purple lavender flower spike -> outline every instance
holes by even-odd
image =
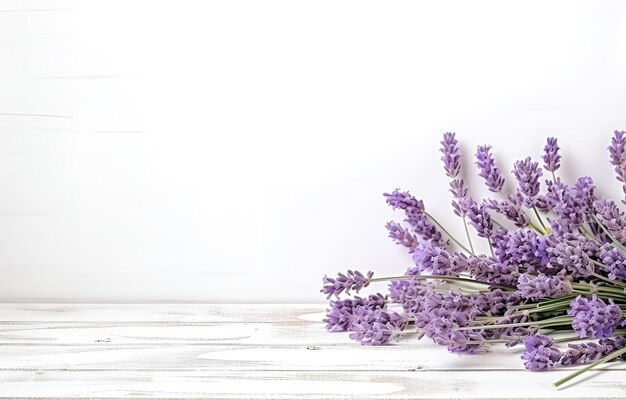
[[[593,266],[588,256],[585,252],[584,248],[577,244],[573,245],[564,241],[559,241],[548,247],[547,251],[550,256],[550,263],[549,267],[557,269],[557,272],[564,270],[572,274],[573,277],[582,278],[592,275],[594,271]]]
[[[540,188],[539,178],[542,176],[542,172],[537,162],[532,162],[530,157],[528,157],[524,160],[516,161],[514,164],[514,168],[512,172],[518,181],[520,193],[524,196],[524,204],[529,207],[534,206],[534,198],[538,195]]]
[[[391,193],[384,193],[385,198],[386,196],[386,201],[394,210],[398,209],[414,211],[413,210],[424,212],[424,203],[420,200],[418,200],[408,192],[401,192],[400,189],[396,189]]]
[[[429,271],[434,275],[458,276],[459,274],[467,269],[467,259],[463,254],[455,252],[453,253],[438,247],[430,246],[418,246],[413,253],[413,259],[416,265],[408,269],[406,275],[417,275],[424,271]]]
[[[493,234],[493,224],[490,216],[483,204],[479,206],[475,200],[468,196],[461,200],[461,202],[471,225],[476,229],[478,236],[488,238]]]
[[[421,280],[394,280],[390,282],[389,287],[390,298],[395,302],[401,304],[401,305],[407,316],[413,317],[416,314],[424,310],[424,303],[423,299],[426,294],[433,291],[437,285],[433,282],[429,282]]]
[[[614,135],[608,148],[610,156],[611,164],[614,166],[617,180],[623,183],[623,191],[626,195],[626,179],[625,175],[626,161],[626,131],[619,131],[615,130]],[[626,204],[625,200],[621,201]]]
[[[349,334],[350,338],[358,341],[365,345],[381,345],[386,343],[395,338],[400,331],[404,328],[406,321],[401,315],[395,312],[382,309],[375,309],[373,310],[362,307],[355,309],[350,329],[353,333]]]
[[[518,227],[524,227],[528,226],[529,222],[529,218],[520,208],[520,207],[510,202],[504,201],[499,201],[492,199],[487,199],[483,201],[483,206],[496,212],[504,216],[511,221]]]
[[[497,256],[501,263],[516,265],[523,265],[531,271],[538,271],[550,262],[546,248],[546,240],[545,236],[541,235],[530,229],[519,229],[509,232],[500,230],[492,237]]]
[[[626,282],[626,254],[621,250],[616,248],[608,244],[602,247],[598,253],[598,257],[604,266],[603,268],[608,272],[608,278],[619,281]]]
[[[387,203],[394,209],[403,209],[406,217],[405,221],[412,227],[414,232],[424,239],[434,245],[441,247],[445,247],[448,242],[437,229],[426,215],[424,206],[422,201],[418,200],[407,192],[400,192],[398,188],[391,193],[384,193]]]
[[[326,318],[322,321],[327,324],[326,329],[333,332],[346,331],[349,329],[355,309],[359,307],[364,307],[371,310],[379,309],[384,307],[386,303],[386,299],[382,294],[378,293],[379,294],[371,295],[366,299],[357,296],[353,299],[337,300],[330,300],[330,309],[327,309],[327,313]]]
[[[580,296],[576,297],[570,304],[570,308],[566,313],[574,317],[572,326],[580,338],[590,337],[599,338],[605,338],[610,336],[620,323],[622,318],[621,308],[610,300],[608,305],[594,294],[591,299]]]
[[[509,306],[517,305],[522,302],[522,298],[517,291],[505,291],[496,288],[491,290],[488,292],[484,292],[477,295],[474,300],[474,305],[481,315],[496,315],[505,313]]]
[[[459,200],[466,196],[468,192],[468,188],[463,179],[459,177],[461,166],[461,154],[458,142],[455,137],[455,133],[447,132],[441,142],[442,146],[440,150],[442,154],[441,160],[443,161],[446,175],[452,179],[450,183],[450,191],[453,196],[452,204],[454,213],[458,216],[464,217],[465,213]]]
[[[347,274],[339,273],[337,278],[329,278],[325,275],[323,279],[323,288],[319,291],[327,295],[327,299],[330,299],[334,294],[337,298],[343,292],[349,295],[350,290],[354,290],[358,293],[362,289],[368,286],[373,276],[373,272],[370,271],[365,275],[358,271],[347,270]]]
[[[448,177],[452,178],[456,178],[460,172],[461,164],[461,155],[458,143],[455,137],[455,133],[446,132],[442,141],[440,142],[442,146],[440,150],[443,155],[441,159],[444,163],[444,168]]]
[[[494,284],[500,284],[514,286],[517,284],[520,274],[518,266],[511,264],[505,264],[486,257],[472,256],[468,258],[468,269],[471,275],[477,280]]]
[[[592,342],[577,344],[568,344],[568,350],[564,353],[560,363],[565,366],[577,364],[583,364],[595,362],[622,348],[626,346],[626,338],[621,337],[602,338],[598,343]],[[623,361],[624,356],[620,357]]]
[[[459,178],[455,178],[449,183],[450,187],[449,191],[451,192],[453,196],[452,205],[454,213],[458,216],[462,217],[466,215],[466,211],[464,210],[460,200],[467,196],[468,192],[468,188],[463,179]]]
[[[385,226],[389,233],[388,236],[397,244],[406,247],[411,251],[417,246],[417,238],[406,229],[399,224],[390,220]]]
[[[587,204],[593,197],[593,191],[592,187],[593,183],[586,179],[579,179],[575,187],[570,187],[562,182],[558,176],[555,181],[546,181],[548,194],[544,197],[547,203],[556,215],[560,217],[559,223],[564,230],[569,231],[574,230],[585,221],[585,215]]]
[[[609,199],[601,199],[593,202],[593,211],[596,217],[613,235],[619,242],[624,243],[626,240],[626,216],[619,208],[615,202]]]
[[[588,213],[592,212],[593,208],[593,204],[596,200],[595,191],[595,185],[592,178],[587,176],[583,176],[578,178],[573,187],[575,204],[576,203],[580,209],[581,208],[583,213]]]
[[[498,167],[496,166],[495,161],[491,153],[491,146],[484,145],[486,146],[478,146],[476,154],[476,164],[479,169],[479,176],[485,179],[485,182],[490,191],[497,193],[501,191],[505,181]]]
[[[544,169],[553,173],[560,168],[560,160],[561,158],[559,154],[560,147],[558,146],[557,139],[553,137],[547,138],[547,143],[544,149],[544,153],[542,157],[544,162]]]
[[[537,301],[541,299],[558,297],[564,294],[568,294],[572,292],[571,284],[561,276],[548,276],[540,273],[538,276],[530,276],[526,274],[522,274],[519,278],[517,287],[519,290],[522,297],[535,301]]]
[[[559,361],[561,357],[561,353],[554,345],[553,341],[548,337],[541,335],[534,335],[526,338],[524,341],[525,350],[521,357],[526,368],[531,371],[537,371],[548,370],[554,367]]]
[[[624,163],[626,160],[626,131],[620,131],[614,130],[614,137],[611,139],[611,143],[608,148],[609,151],[611,164],[615,167],[615,171],[617,174],[617,178],[620,182],[624,182]]]

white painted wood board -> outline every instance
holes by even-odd
[[[322,321],[325,306],[316,304],[289,305],[131,304],[46,304],[0,303],[0,397],[20,398],[251,398],[311,398],[449,399],[542,398],[624,398],[626,364],[614,363],[587,374],[575,385],[557,391],[551,384],[572,371],[571,367],[544,373],[528,373],[522,366],[519,348],[507,349],[500,347],[488,353],[471,356],[459,356],[424,340],[419,341],[409,336],[392,345],[375,347],[362,346],[348,339],[347,334],[325,332]]]

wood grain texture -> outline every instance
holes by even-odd
[[[0,397],[17,398],[230,398],[282,398],[404,399],[563,398],[621,398],[626,385],[623,378],[626,373],[624,364],[614,363],[586,375],[578,385],[560,390],[554,389],[551,383],[573,370],[569,367],[546,373],[530,373],[524,370],[519,358],[520,349],[499,349],[495,352],[470,356],[451,354],[427,341],[408,336],[390,346],[376,347],[362,346],[348,339],[345,333],[326,333],[321,322],[325,305],[311,305],[86,304],[0,304]]]

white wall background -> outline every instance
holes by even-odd
[[[529,155],[538,156],[547,135],[559,136],[563,150],[563,175],[570,180],[581,174],[592,174],[605,194],[620,196],[605,149],[613,129],[626,129],[626,3],[621,1],[434,1],[426,2],[318,1],[0,1],[0,8],[0,300],[117,301],[311,302],[324,300],[319,291],[321,276],[349,268],[374,269],[381,275],[403,272],[408,262],[405,252],[387,239],[383,224],[395,214],[385,206],[382,193],[400,186],[423,198],[431,211],[460,235],[463,228],[450,211],[447,184],[439,159],[438,142],[443,131],[457,131],[466,152],[465,171],[476,195],[483,193],[470,158],[477,144],[492,143],[506,172],[514,160]]]

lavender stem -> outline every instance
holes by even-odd
[[[467,247],[462,244],[444,228],[434,217],[428,213],[424,211],[424,214],[444,232],[447,236],[466,252],[469,254],[474,254]]]
[[[595,362],[586,366],[571,374],[562,379],[559,380],[553,383],[554,386],[557,387],[575,378],[585,372],[591,369],[604,363],[612,360],[620,356],[626,352],[626,347],[622,348]]]

